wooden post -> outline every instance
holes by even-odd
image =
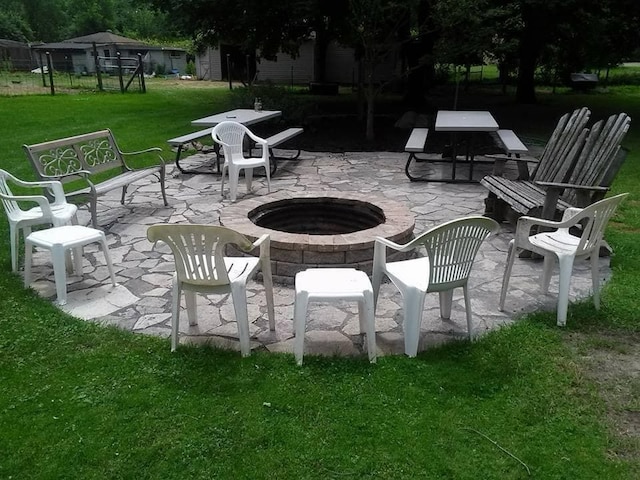
[[[121,93],[125,93],[125,91],[123,79],[122,64],[121,54],[119,51],[115,53],[117,54],[116,55],[118,72],[119,82]]]
[[[55,89],[53,79],[53,67],[50,52],[46,51],[47,64],[48,72],[49,76],[50,84],[51,95],[55,95]]]
[[[228,77],[229,89],[232,90],[231,68],[230,54],[228,54],[226,55],[227,67],[227,73]]]
[[[98,85],[99,90],[103,92],[103,87],[100,69],[100,65],[99,60],[96,44],[94,41],[92,45],[93,47],[93,51],[95,68]]]
[[[45,67],[42,57],[42,52],[40,51],[38,52],[39,58],[39,64],[41,72],[40,71],[41,75],[43,87],[46,87]]]
[[[144,76],[144,68],[142,55],[143,54],[139,53],[137,54],[138,60],[138,66],[139,70],[140,80],[141,89],[142,93],[146,93],[146,86]]]

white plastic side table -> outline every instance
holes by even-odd
[[[345,300],[358,302],[360,332],[366,332],[368,356],[371,363],[376,363],[376,350],[374,305],[372,284],[365,273],[352,268],[311,268],[296,274],[295,281],[294,326],[295,331],[294,354],[298,365],[302,365],[304,349],[304,339],[308,302],[315,301],[336,302]]]
[[[104,233],[99,230],[84,226],[76,225],[66,225],[37,231],[29,234],[25,240],[25,258],[24,281],[25,287],[29,287],[31,283],[32,254],[34,246],[49,250],[51,252],[57,296],[57,303],[64,306],[67,301],[65,258],[67,249],[75,249],[73,258],[75,265],[76,274],[82,276],[82,255],[78,254],[86,244],[97,243],[101,245],[110,274],[112,285],[116,285],[115,276]]]

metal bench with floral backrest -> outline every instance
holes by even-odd
[[[147,153],[160,152],[160,148],[156,147],[134,152],[121,152],[112,133],[109,129],[94,132],[31,145],[22,145],[38,176],[42,180],[57,180],[66,185],[65,194],[69,199],[88,197],[92,226],[97,229],[97,200],[99,196],[118,188],[122,188],[121,202],[123,205],[129,184],[154,174],[159,180],[161,193],[166,207],[168,204],[165,191],[165,162],[159,154],[157,162],[151,166],[134,169],[127,164],[125,157]]]

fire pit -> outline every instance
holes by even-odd
[[[375,195],[328,191],[295,193],[281,192],[240,201],[222,210],[220,220],[222,225],[238,231],[253,240],[266,233],[270,234],[272,267],[274,280],[291,284],[296,273],[310,267],[353,267],[371,273],[375,237],[380,236],[399,243],[404,243],[412,238],[414,226],[414,216],[403,204]],[[397,254],[396,259],[405,254]]]

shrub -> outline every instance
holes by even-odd
[[[234,88],[231,92],[231,103],[234,108],[253,108],[255,98],[258,97],[262,99],[263,109],[268,110],[281,110],[283,122],[288,123],[303,124],[305,119],[314,112],[314,104],[310,98],[300,96],[294,91],[286,87],[267,83],[268,84],[254,85],[247,87]]]

